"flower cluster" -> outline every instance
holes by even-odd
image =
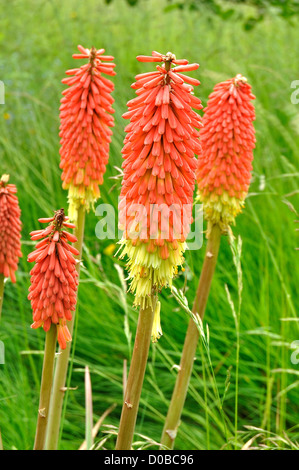
[[[3,274],[6,278],[10,277],[12,282],[15,283],[16,279],[15,273],[18,267],[19,258],[22,257],[20,238],[21,238],[21,223],[20,218],[21,212],[19,206],[18,199],[16,195],[17,191],[16,185],[8,184],[9,179],[9,175],[2,175],[0,182],[0,274]]]
[[[31,284],[29,291],[28,299],[30,300],[33,311],[33,321],[32,328],[39,328],[41,325],[45,331],[48,331],[52,323],[57,325],[58,341],[61,349],[66,349],[66,342],[71,341],[71,336],[67,326],[67,321],[72,320],[72,313],[75,309],[76,303],[76,297],[78,282],[78,274],[76,268],[77,260],[73,257],[79,255],[79,251],[72,246],[69,242],[76,242],[77,238],[62,228],[75,228],[75,225],[68,222],[68,218],[64,214],[64,209],[55,212],[55,217],[43,219],[39,219],[39,222],[50,224],[44,229],[35,231],[30,234],[32,240],[41,240],[37,243],[35,251],[28,255],[28,261],[36,263],[31,272]]]
[[[122,116],[131,121],[125,130],[127,134],[122,152],[124,160],[123,165],[124,174],[119,207],[119,217],[120,227],[125,232],[120,243],[123,249],[121,257],[128,255],[128,265],[131,281],[131,289],[135,294],[135,305],[140,305],[144,308],[149,305],[152,292],[171,284],[178,266],[182,264],[186,238],[190,228],[197,161],[194,154],[200,154],[199,133],[201,122],[200,116],[191,108],[202,109],[201,101],[193,95],[193,87],[201,82],[182,73],[198,69],[199,64],[189,64],[186,59],[178,60],[171,52],[164,55],[154,51],[151,56],[137,56],[139,62],[157,62],[156,71],[136,75],[136,82],[132,86],[138,96],[127,103],[129,111]]]
[[[255,116],[254,106],[250,101],[255,98],[251,91],[251,87],[247,82],[246,78],[239,74],[234,78],[217,84],[209,98],[207,106],[204,111],[203,126],[200,134],[202,149],[202,154],[198,160],[197,177],[199,195],[204,207],[205,218],[213,224],[218,224],[224,232],[234,223],[236,215],[241,211],[250,184],[253,155],[253,150],[255,146],[255,134],[253,123]]]
[[[90,50],[77,46],[81,54],[73,54],[74,59],[89,59],[88,63],[78,68],[69,70],[65,73],[72,76],[62,80],[62,83],[69,85],[68,89],[64,90],[60,108],[60,130],[61,144],[60,148],[63,188],[69,190],[69,215],[71,220],[76,220],[76,211],[82,204],[88,210],[100,196],[99,185],[103,184],[103,177],[109,157],[109,148],[112,132],[110,128],[114,126],[114,120],[110,113],[114,113],[112,106],[114,101],[111,95],[115,85],[102,74],[111,76],[115,75],[112,56],[103,55],[104,49],[96,50],[93,46]]]

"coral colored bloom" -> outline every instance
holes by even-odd
[[[113,63],[105,63],[113,60],[113,56],[104,56],[105,49],[96,50],[93,46],[90,50],[77,46],[81,54],[74,54],[72,58],[81,59],[89,59],[88,63],[80,67],[66,71],[66,75],[73,75],[61,81],[70,87],[62,92],[64,96],[61,101],[60,112],[61,161],[63,188],[69,190],[69,215],[71,220],[75,220],[77,210],[82,203],[88,210],[100,196],[99,185],[103,184],[103,178],[108,160],[112,132],[110,128],[114,126],[114,118],[108,113],[114,113],[112,106],[114,100],[111,96],[114,86],[110,80],[103,76],[103,74],[111,76],[115,75]]]
[[[202,109],[201,101],[193,95],[193,85],[199,85],[199,81],[180,72],[197,70],[199,64],[188,64],[187,60],[177,60],[171,52],[164,55],[153,51],[152,57],[140,56],[136,58],[142,62],[160,62],[155,71],[138,75],[132,87],[138,96],[127,103],[129,111],[122,116],[131,121],[125,130],[127,134],[122,152],[124,160],[123,165],[124,175],[122,186],[119,209],[120,228],[125,229],[121,244],[123,249],[121,257],[127,255],[129,259],[128,265],[131,281],[131,289],[135,294],[135,305],[140,305],[144,308],[148,305],[152,291],[170,285],[179,265],[183,264],[183,253],[192,218],[193,193],[195,181],[195,171],[197,164],[195,154],[200,154],[199,133],[195,128],[202,126],[200,116],[191,108]]]
[[[204,111],[203,126],[200,132],[202,155],[198,160],[197,177],[199,195],[204,207],[205,218],[213,224],[218,224],[223,231],[227,231],[228,227],[235,222],[235,217],[241,210],[250,185],[253,155],[253,150],[255,146],[255,134],[253,123],[255,116],[254,107],[250,100],[256,98],[251,92],[251,87],[247,82],[246,78],[238,74],[236,77],[216,85],[213,92],[209,98],[207,106]]]
[[[6,278],[10,277],[12,282],[15,283],[16,279],[15,273],[18,267],[19,258],[22,257],[20,238],[21,238],[21,225],[20,216],[21,212],[19,207],[17,195],[16,197],[17,190],[16,186],[12,184],[8,184],[9,179],[9,175],[2,175],[0,182],[0,274],[3,274]]]
[[[78,250],[68,243],[77,241],[76,237],[63,229],[66,228],[74,228],[76,226],[66,221],[69,219],[64,214],[64,209],[55,212],[55,216],[47,219],[38,219],[42,223],[49,223],[45,229],[35,231],[30,234],[32,240],[41,240],[37,243],[35,251],[28,255],[28,261],[36,263],[31,272],[31,283],[28,298],[31,302],[34,323],[30,327],[35,328],[42,326],[45,331],[49,330],[52,323],[57,325],[58,341],[61,349],[65,349],[67,342],[71,340],[71,336],[67,326],[67,321],[72,320],[72,313],[75,309],[77,288],[78,284],[78,274],[76,270],[76,266],[77,260],[73,257],[79,255]]]

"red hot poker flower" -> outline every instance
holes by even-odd
[[[40,223],[50,223],[45,229],[35,231],[30,234],[32,240],[41,240],[37,243],[35,251],[28,255],[28,261],[36,263],[31,272],[31,284],[28,297],[31,302],[34,323],[30,327],[35,328],[42,326],[45,331],[49,330],[52,323],[57,325],[58,335],[58,341],[61,349],[66,349],[66,342],[70,341],[71,337],[66,322],[72,319],[72,313],[75,309],[78,280],[78,274],[76,270],[76,260],[73,255],[78,256],[79,252],[73,246],[69,244],[77,241],[76,237],[62,228],[74,228],[76,226],[66,221],[69,219],[64,214],[64,209],[55,212],[55,216],[47,219],[39,219]]]
[[[89,59],[88,63],[80,67],[66,71],[66,75],[73,75],[62,80],[62,83],[69,85],[69,88],[62,92],[64,96],[61,101],[60,112],[61,161],[63,188],[69,190],[69,215],[71,219],[75,219],[76,210],[82,203],[88,210],[100,196],[99,185],[103,184],[103,178],[108,160],[112,132],[110,128],[114,126],[114,119],[110,114],[115,112],[112,106],[114,101],[111,96],[114,86],[112,82],[103,76],[103,74],[111,76],[115,75],[114,68],[115,64],[109,62],[113,60],[112,56],[103,55],[104,49],[97,50],[93,47],[89,50],[78,45],[80,54],[73,54],[74,59]]]
[[[235,222],[235,217],[241,210],[250,185],[253,155],[253,150],[255,146],[255,134],[253,123],[255,116],[254,106],[251,102],[255,97],[251,92],[251,86],[247,83],[247,79],[240,74],[235,77],[216,85],[213,92],[210,96],[207,106],[204,111],[203,126],[200,132],[202,151],[202,156],[198,159],[197,178],[199,195],[204,207],[205,218],[213,224],[218,224],[223,231],[227,231],[228,227]]]
[[[202,109],[200,100],[193,95],[193,86],[200,84],[197,80],[181,73],[198,69],[199,64],[188,64],[187,60],[177,60],[172,53],[162,54],[153,51],[152,57],[138,55],[137,60],[144,62],[160,62],[155,71],[138,75],[132,87],[139,96],[128,102],[129,111],[122,116],[131,121],[125,129],[127,133],[122,151],[124,160],[123,166],[124,172],[119,210],[120,227],[125,230],[121,243],[124,249],[121,256],[128,255],[130,276],[132,280],[131,289],[136,292],[135,305],[146,306],[153,287],[159,289],[164,286],[170,285],[179,265],[183,263],[183,254],[192,216],[193,193],[195,181],[195,171],[197,164],[195,154],[200,154],[199,134],[197,130],[201,125],[200,116],[191,108]],[[141,222],[138,213],[138,204],[145,209],[146,219],[145,224]],[[135,236],[136,221],[140,235]]]
[[[9,175],[2,175],[0,182],[0,274],[3,274],[6,278],[10,277],[12,282],[15,283],[16,279],[15,273],[18,267],[19,258],[22,257],[20,238],[21,238],[21,224],[20,217],[21,213],[18,202],[16,185],[8,184],[9,179]]]

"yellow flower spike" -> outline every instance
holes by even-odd
[[[146,244],[142,243],[138,246],[134,246],[131,240],[122,239],[119,243],[122,245],[122,252],[119,258],[124,258],[126,254],[129,260],[127,266],[129,273],[129,279],[131,280],[130,291],[135,293],[134,305],[144,308],[151,305],[151,297],[152,285],[158,291],[164,287],[171,287],[173,279],[177,273],[177,266],[183,265],[184,259],[183,254],[186,247],[186,243],[178,242],[178,247],[174,250],[169,243],[169,257],[166,259],[162,259],[159,254],[158,250],[153,253],[148,253]]]

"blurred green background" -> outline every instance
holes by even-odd
[[[276,8],[270,9],[256,21],[262,10],[227,2],[168,2],[163,0],[115,1],[79,0],[11,0],[8,4],[1,0],[0,35],[1,56],[0,79],[5,83],[5,105],[0,105],[0,173],[10,173],[12,183],[17,184],[23,224],[22,239],[24,256],[20,263],[16,286],[7,281],[0,331],[0,339],[5,343],[6,363],[0,366],[0,426],[4,448],[30,449],[33,445],[38,404],[44,332],[31,330],[32,312],[27,296],[30,267],[26,261],[27,253],[33,249],[28,233],[40,227],[37,218],[50,216],[53,210],[66,206],[66,194],[61,187],[59,163],[59,104],[65,70],[82,63],[71,58],[78,46],[103,48],[115,58],[117,75],[114,79],[115,117],[116,123],[101,201],[116,206],[121,180],[111,178],[119,174],[125,122],[121,117],[134,93],[130,86],[136,74],[151,70],[152,64],[137,63],[135,55],[172,51],[177,57],[200,63],[201,67],[193,76],[202,80],[195,92],[206,105],[208,96],[216,83],[241,73],[247,77],[255,93],[257,146],[255,152],[253,178],[245,209],[238,219],[233,233],[242,237],[243,288],[239,338],[240,354],[237,358],[237,331],[225,288],[227,284],[234,303],[238,303],[237,276],[227,238],[223,238],[219,259],[204,322],[209,328],[210,342],[208,355],[200,343],[190,388],[176,442],[176,449],[211,449],[230,448],[235,431],[236,363],[239,363],[238,441],[233,444],[240,448],[254,436],[251,446],[271,448],[298,448],[299,365],[293,342],[299,339],[299,324],[296,315],[299,279],[296,226],[298,199],[299,105],[291,102],[292,82],[299,79],[298,59],[299,43],[297,15],[285,20]],[[113,257],[117,240],[97,240],[94,229],[98,220],[91,212],[87,218],[82,279],[80,286],[78,321],[71,380],[61,442],[61,449],[77,449],[84,439],[84,366],[89,364],[93,390],[94,420],[98,419],[110,405],[117,404],[98,434],[97,442],[107,436],[106,448],[113,448],[115,427],[121,413],[123,361],[129,362],[138,314],[132,308],[132,296],[126,294],[121,275],[126,264]],[[134,438],[146,442],[159,441],[174,382],[189,318],[168,290],[161,293],[163,337],[151,349],[136,431],[147,438]],[[174,285],[183,289],[191,306],[199,277],[205,246],[201,250],[186,252],[185,272],[180,272]],[[227,431],[226,437],[220,410],[219,396],[223,406]],[[211,3],[220,5],[222,13],[210,7]]]

